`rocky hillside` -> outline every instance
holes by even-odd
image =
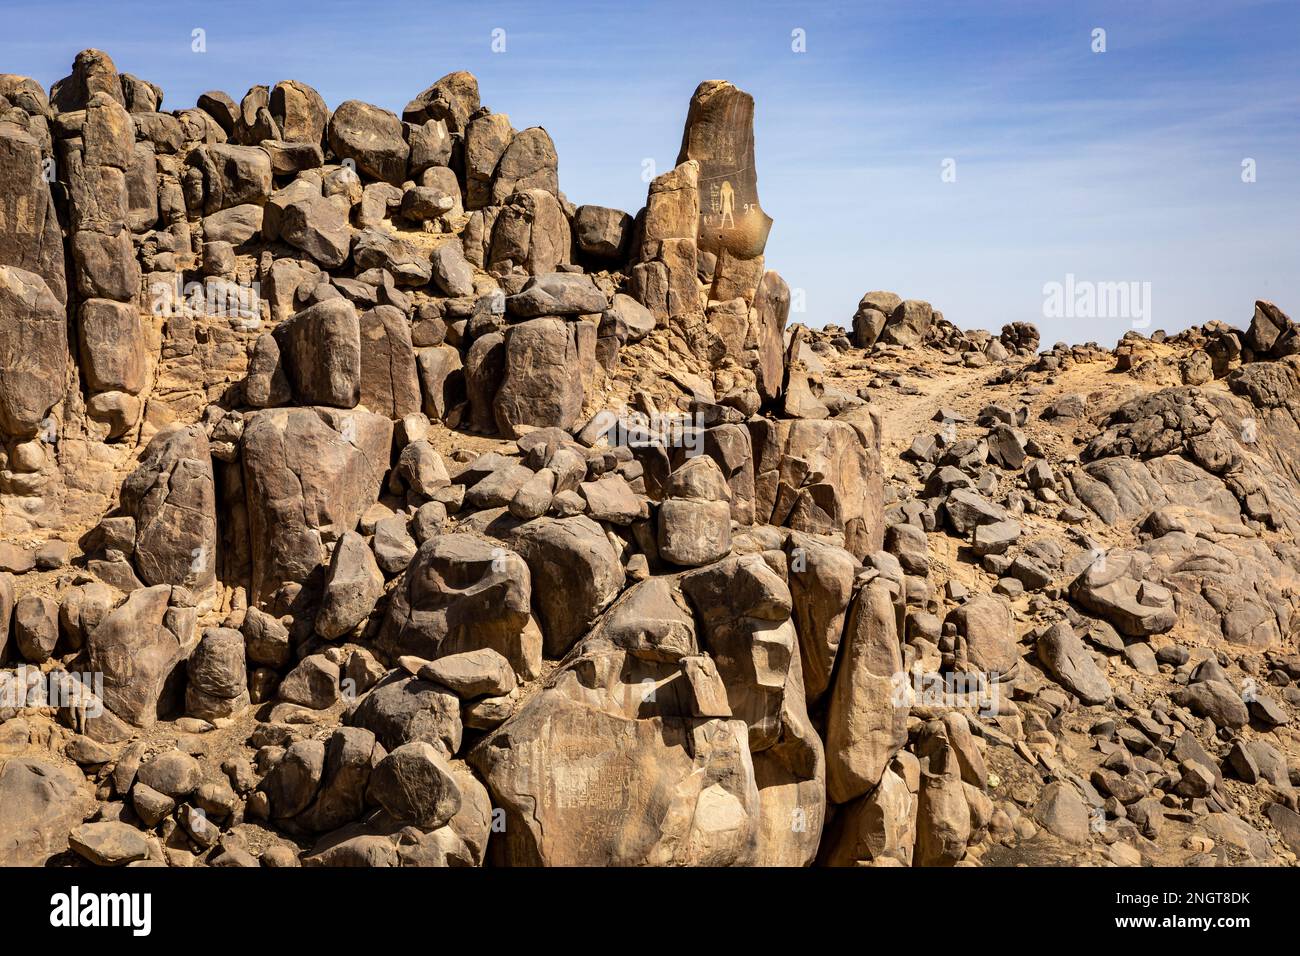
[[[703,82],[689,102],[677,166],[655,178],[637,213],[569,202],[549,135],[484,108],[474,76],[453,72],[417,95],[399,116],[355,100],[331,110],[312,88],[292,80],[163,112],[163,91],[88,49],[50,91],[24,76],[0,76],[0,865],[198,866],[1295,864],[1300,851],[1297,612],[1300,608],[1300,331],[1274,304],[1260,301],[1244,332],[1223,324],[1043,352],[1033,325],[964,333],[924,301],[869,291],[847,329],[790,324],[790,289],[762,256],[772,223],[758,201],[751,97],[724,81]]]

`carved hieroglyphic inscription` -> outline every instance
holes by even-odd
[[[752,258],[762,253],[772,223],[759,204],[754,157],[753,115],[754,103],[750,95],[725,82],[711,81],[700,85],[692,99],[678,163],[693,159],[699,163],[700,218],[698,240],[700,249],[716,253],[724,248],[741,258]]]

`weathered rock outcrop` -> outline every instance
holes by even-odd
[[[505,865],[913,866],[1294,863],[1300,577],[1300,331],[1276,304],[1258,301],[1244,332],[1217,321],[1174,334],[1128,332],[1115,348],[1059,344],[1042,353],[1032,324],[963,331],[924,299],[868,291],[847,327],[786,326],[803,299],[764,259],[771,221],[759,205],[753,98],[725,81],[705,81],[690,100],[677,165],[652,179],[641,211],[570,202],[551,135],[487,109],[471,74],[448,73],[395,113],[355,99],[331,109],[313,88],[291,79],[163,112],[163,90],[89,49],[54,88],[0,74],[0,864],[183,865]]]

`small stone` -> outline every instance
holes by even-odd
[[[142,783],[137,782],[130,792],[132,804],[137,814],[146,825],[151,828],[155,827],[175,810],[176,800]]]
[[[197,787],[201,774],[199,762],[192,756],[179,750],[170,750],[154,756],[142,764],[137,775],[137,781],[176,800],[184,799]]]

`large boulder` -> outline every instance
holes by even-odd
[[[1249,712],[1240,694],[1225,680],[1208,679],[1177,689],[1172,696],[1176,704],[1190,708],[1195,714],[1210,719],[1219,727],[1238,730],[1249,722]]]
[[[489,272],[504,274],[521,269],[532,276],[555,272],[559,266],[570,261],[571,229],[563,206],[553,193],[545,189],[534,188],[519,191],[509,196],[494,220],[486,253],[486,266]]]
[[[466,258],[461,243],[453,241],[442,242],[430,255],[431,276],[438,289],[448,296],[457,297],[464,297],[472,295],[474,290],[474,270]]]
[[[710,456],[692,456],[670,476],[664,487],[664,498],[657,512],[657,545],[660,556],[666,561],[685,567],[703,566],[718,560],[728,554],[732,548],[731,530],[732,510],[730,489],[719,467]]]
[[[725,423],[705,429],[703,437],[704,453],[717,464],[727,484],[731,519],[739,525],[749,526],[755,523],[754,460],[751,435],[748,428],[739,423]]]
[[[43,759],[14,757],[0,762],[0,867],[42,867],[51,858],[67,850],[69,831],[80,824],[95,807],[94,794],[77,768]]]
[[[203,425],[175,426],[157,433],[147,446],[139,464],[122,485],[120,497],[123,512],[135,519],[134,563],[141,580],[148,585],[182,585],[196,592],[207,592],[216,582],[217,552],[216,493],[209,445]]]
[[[990,679],[996,680],[1015,671],[1020,661],[1011,608],[1006,600],[996,594],[980,594],[972,597],[949,614],[947,620],[954,625],[965,643],[967,661]]]
[[[348,259],[352,238],[345,211],[331,198],[312,193],[292,200],[285,204],[276,221],[279,238],[304,252],[320,265],[332,269],[342,266]]]
[[[411,242],[378,228],[367,228],[358,234],[352,245],[353,261],[359,270],[381,269],[392,274],[393,282],[400,287],[418,287],[426,285],[434,274],[430,259],[430,254]],[[363,194],[363,208],[366,202],[365,195],[378,190],[396,188],[383,184],[371,184]],[[458,243],[442,243],[458,248]]]
[[[203,234],[207,243],[223,242],[235,247],[246,243],[263,229],[265,218],[264,208],[254,204],[241,204],[209,215],[203,219]],[[128,287],[128,271],[133,265],[134,259],[126,259],[126,247],[123,245],[116,249],[105,249],[104,252],[113,251],[121,258],[121,279],[114,277],[113,287],[123,291]],[[114,295],[104,280],[98,283],[100,290],[90,294],[103,295]]]
[[[115,232],[107,233],[84,229],[73,233],[71,243],[77,288],[83,298],[104,298],[119,301],[131,301],[140,291],[140,270],[129,232],[124,227]]]
[[[476,337],[464,357],[464,383],[469,405],[469,413],[465,420],[466,427],[473,431],[491,434],[496,428],[493,401],[501,383],[506,359],[505,336],[497,331]]]
[[[266,794],[271,816],[277,820],[285,820],[297,816],[314,803],[321,786],[325,769],[326,744],[318,740],[298,739],[288,744],[282,756],[262,780],[258,788]]]
[[[800,660],[793,655],[782,702],[782,737],[774,746],[753,754],[756,783],[759,789],[760,810],[757,866],[809,866],[815,858],[821,841],[826,814],[826,763],[823,743],[807,714]]]
[[[1067,843],[1079,845],[1087,842],[1090,834],[1090,825],[1088,809],[1074,786],[1065,781],[1053,781],[1044,788],[1034,809],[1034,819],[1055,836]]]
[[[861,565],[847,551],[807,535],[794,533],[786,540],[787,576],[793,604],[792,614],[798,635],[805,691],[809,701],[818,701],[829,687],[838,655],[849,606],[854,594],[854,578]]]
[[[409,147],[405,139],[402,121],[391,112],[357,100],[348,100],[338,106],[330,118],[328,126],[328,141],[331,149],[341,159],[354,161],[358,172],[400,187],[406,176]]]
[[[413,179],[432,169],[449,172],[454,145],[452,137],[445,120],[434,119],[419,125],[407,126],[407,137],[410,145],[409,174]],[[448,183],[458,193],[453,198],[458,211],[460,206],[459,188],[454,186],[456,180],[453,172]]]
[[[28,438],[34,436],[52,407],[62,399],[67,365],[67,321],[62,304],[39,275],[11,265],[0,265],[0,366],[4,371],[0,379],[0,434],[12,438]]]
[[[523,678],[531,679],[539,675],[541,656],[540,636],[530,624],[531,572],[520,555],[496,542],[470,534],[451,534],[432,537],[421,546],[391,596],[387,614],[375,644],[391,657],[411,655],[431,660],[447,655],[488,647],[500,652]]]
[[[178,638],[164,624],[171,593],[169,585],[136,589],[89,634],[86,644],[90,671],[103,676],[102,702],[116,716],[138,727],[147,728],[156,722],[167,682],[181,657],[182,650]]]
[[[828,866],[854,866],[862,864],[911,866],[916,842],[919,778],[915,756],[903,750],[885,771],[878,786],[867,795],[839,808],[832,828],[824,842],[822,861]]]
[[[797,637],[790,616],[792,597],[783,580],[770,568],[760,554],[734,556],[682,575],[681,587],[694,608],[700,623],[700,647],[712,656],[724,686],[731,714],[747,722],[749,746],[755,753],[778,744],[785,726],[783,716],[791,669],[798,656]]]
[[[302,582],[323,565],[327,557],[325,545],[356,526],[363,512],[377,499],[389,463],[393,425],[391,419],[362,410],[343,411],[329,408],[279,408],[260,411],[248,419],[243,438],[243,475],[249,519],[253,571],[251,597],[254,602],[266,601],[285,582]]]
[[[879,341],[907,348],[915,348],[924,343],[930,331],[934,316],[930,303],[917,300],[904,300],[898,304],[886,322],[879,335]]]
[[[718,254],[724,250],[742,259],[751,259],[762,254],[773,221],[762,210],[758,197],[753,132],[754,101],[752,96],[725,81],[701,82],[691,98],[677,165],[692,161],[699,163],[698,181],[700,198],[698,232],[698,245],[701,250]]]
[[[1050,628],[1037,640],[1037,653],[1041,662],[1058,682],[1087,705],[1098,705],[1107,702],[1114,695],[1109,682],[1068,622],[1062,620]]]
[[[542,690],[470,753],[468,760],[483,775],[496,805],[506,812],[504,835],[491,841],[494,862],[511,864],[708,865],[806,865],[814,856],[824,813],[824,764],[820,743],[804,711],[801,678],[781,580],[755,555],[725,567],[694,572],[691,602],[710,611],[698,645],[688,598],[678,591],[674,577],[654,577],[622,594],[552,675]],[[734,609],[717,597],[723,592],[737,597]],[[762,750],[751,755],[749,743],[758,733]],[[733,703],[753,721],[748,724],[733,712]]]
[[[492,204],[500,204],[516,193],[535,189],[554,194],[558,194],[558,159],[552,139],[542,127],[534,127],[520,131],[514,136],[498,161],[491,188]]]
[[[488,846],[494,862],[505,865],[594,866],[663,865],[747,865],[756,862],[758,796],[742,721],[655,717],[639,719],[594,708],[558,689],[537,695],[469,755],[470,762],[486,780],[495,805],[506,811],[505,829]]]
[[[526,318],[603,313],[609,305],[608,297],[592,282],[590,277],[577,273],[549,273],[530,278],[520,292],[507,298],[505,303],[506,309],[510,314]]]
[[[463,731],[459,698],[449,689],[433,682],[409,676],[399,670],[388,675],[361,699],[349,719],[350,725],[371,731],[383,747],[390,751],[412,742],[423,742],[431,745],[447,758],[460,749]]]
[[[551,318],[536,318],[510,327],[505,338],[505,374],[493,401],[493,408],[498,428],[507,437],[518,437],[520,433],[516,426],[555,427],[571,430],[579,423],[585,395],[584,382],[594,368],[596,328],[592,323]]]
[[[26,661],[39,665],[49,660],[54,653],[59,636],[58,606],[52,599],[29,593],[18,600],[13,610],[13,627],[15,647]]]
[[[625,651],[633,658],[641,661],[678,664],[699,654],[694,616],[689,603],[680,589],[680,578],[657,575],[635,585],[623,594],[600,620],[591,639]],[[709,713],[721,716],[730,716],[730,706],[724,701],[715,702]]]
[[[327,640],[335,640],[346,635],[367,619],[384,593],[384,579],[371,548],[361,536],[353,531],[346,531],[334,544],[323,596],[315,622],[315,631]]]
[[[269,106],[270,112],[285,142],[320,144],[323,140],[330,112],[323,99],[315,89],[298,81],[288,80],[276,84],[270,93]]]
[[[234,715],[249,705],[250,699],[247,684],[246,645],[244,634],[230,628],[208,628],[187,661],[186,714],[208,720]]]
[[[659,605],[636,602],[651,581],[635,588],[616,604],[541,690],[470,752],[468,760],[486,782],[494,805],[505,811],[505,827],[489,844],[494,863],[512,865],[748,865],[757,862],[760,802],[743,721],[713,716],[726,709],[725,695],[707,658],[690,655],[693,635],[680,623],[672,627],[680,640],[676,657],[660,639],[668,635],[656,626],[654,635],[641,633],[646,626],[681,614],[672,601],[649,620],[643,614]],[[651,652],[649,657],[636,656],[641,648]]]
[[[202,178],[203,190],[203,211],[206,216],[244,204],[261,205],[271,196],[273,180],[270,155],[261,147],[223,143],[198,147],[189,154],[187,162],[198,170]]]
[[[81,305],[78,325],[81,367],[87,385],[92,392],[117,391],[137,394],[144,388],[147,366],[145,329],[134,304],[92,298]]]
[[[54,299],[62,305],[67,299],[63,243],[54,203],[45,177],[41,146],[28,132],[13,124],[0,122],[0,209],[14,211],[0,218],[0,265],[35,274],[41,279]],[[12,324],[7,317],[0,325],[0,329],[7,329]],[[3,367],[11,368],[7,361]]]
[[[464,134],[471,119],[480,110],[480,97],[477,79],[468,71],[455,71],[442,77],[415,97],[404,109],[402,117],[405,122],[419,124],[432,120],[441,120],[445,122],[450,132]]]
[[[409,323],[402,311],[391,305],[382,305],[360,314],[360,370],[359,393],[360,403],[370,410],[396,420],[421,410],[422,400],[415,353],[411,340]]]
[[[529,567],[533,597],[544,636],[543,652],[548,658],[560,658],[591,626],[599,614],[621,592],[625,579],[622,563],[601,526],[584,514],[565,518],[540,517],[501,531],[502,536],[523,558]],[[492,525],[485,530],[496,533]]]
[[[960,487],[953,490],[944,502],[943,510],[948,522],[957,533],[963,536],[973,534],[978,527],[997,524],[1001,525],[1008,522],[1009,516],[1004,508],[986,498],[973,488]]]
[[[423,411],[433,421],[444,421],[451,410],[465,397],[465,379],[463,362],[459,350],[453,346],[444,344],[417,349],[417,366],[423,393]]]
[[[628,344],[642,340],[657,327],[653,314],[634,298],[621,292],[613,296],[610,306],[602,315],[598,330],[597,356],[603,367],[611,371],[617,365],[617,350]]]
[[[869,293],[861,302],[853,317],[851,329],[852,343],[857,348],[869,349],[876,344],[889,316],[869,300],[873,294]]]
[[[1133,637],[1142,637],[1167,631],[1173,628],[1177,615],[1172,595],[1164,586],[1148,578],[1154,563],[1145,552],[1113,549],[1096,557],[1070,585],[1070,596],[1087,610],[1104,618],[1124,634]]]
[[[396,748],[382,759],[371,774],[367,791],[368,798],[384,808],[394,820],[431,830],[445,826],[460,809],[462,797],[455,775],[448,762],[430,743],[414,741]]]
[[[633,218],[621,210],[593,205],[585,205],[577,208],[574,219],[575,241],[579,250],[585,254],[600,259],[620,261],[625,257],[633,223]]]
[[[676,240],[687,240],[693,245],[700,226],[701,214],[699,202],[699,162],[691,160],[680,164],[653,179],[648,188],[646,209],[644,216],[641,254],[644,259],[660,256],[664,244]]]
[[[790,311],[791,297],[789,286],[776,271],[767,271],[762,275],[753,303],[758,354],[758,361],[755,367],[756,383],[760,396],[765,401],[773,401],[779,397],[783,386],[785,366],[784,357],[784,334]]]
[[[120,105],[126,103],[121,81],[114,62],[108,54],[95,49],[87,49],[78,53],[74,60],[72,74],[55,82],[50,89],[49,105],[57,112],[63,113],[84,110],[95,95],[102,93]]]
[[[973,830],[972,821],[975,815],[967,798],[967,785],[962,780],[954,748],[940,737],[933,751],[922,764],[918,801],[914,865],[930,867],[953,866],[963,858]]]
[[[1264,541],[1225,536],[1218,541],[1208,541],[1192,523],[1145,542],[1139,550],[1151,556],[1160,582],[1177,595],[1177,611],[1186,630],[1212,641],[1221,638],[1236,644],[1262,649],[1281,641],[1290,630],[1299,602],[1288,583],[1293,573],[1288,562]],[[1155,521],[1163,521],[1167,513],[1152,516]]]
[[[831,693],[826,740],[828,790],[831,801],[845,803],[868,792],[877,785],[890,762],[906,741],[909,701],[900,695],[898,683],[903,667],[892,594],[882,579],[878,578],[857,591],[845,630],[842,658]]]
[[[1294,336],[1293,323],[1274,303],[1259,299],[1255,304],[1255,309],[1252,319],[1244,337],[1245,344],[1260,355],[1269,355],[1281,343]]]
[[[466,177],[466,207],[471,210],[480,209],[489,203],[492,176],[503,153],[513,138],[515,131],[507,115],[503,114],[483,112],[475,117],[464,130],[464,153]]]
[[[361,383],[361,342],[360,321],[353,303],[341,297],[319,302],[296,314],[284,328],[282,345],[295,395],[302,404],[352,408],[359,402]]]

